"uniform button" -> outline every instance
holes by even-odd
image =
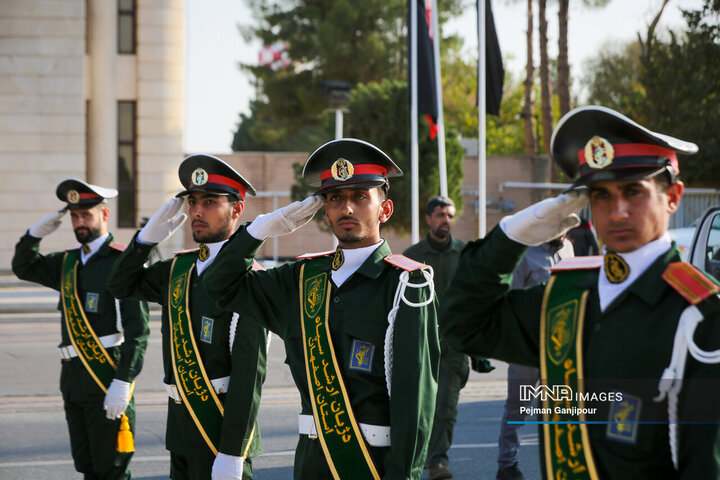
[[[335,302],[333,303],[338,303],[340,302],[340,298],[341,297],[337,296],[335,297],[334,297],[333,301]]]

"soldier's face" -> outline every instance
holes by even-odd
[[[338,239],[339,245],[344,248],[360,248],[373,245],[380,241],[380,224],[386,222],[392,214],[393,208],[392,200],[386,199],[378,187],[369,189],[344,189],[333,191],[327,194],[327,202],[325,206],[327,221],[333,233]]]
[[[200,243],[214,243],[227,239],[233,232],[237,222],[244,208],[244,203],[240,201],[231,203],[226,195],[214,195],[202,192],[193,192],[188,195],[188,212],[194,241]]]
[[[430,229],[431,235],[435,240],[441,241],[447,238],[454,223],[456,210],[454,206],[436,206],[431,215],[426,215],[425,218]]]
[[[677,210],[683,190],[683,182],[677,182],[665,188],[653,179],[644,180],[596,182],[590,185],[590,201],[593,223],[600,238],[609,251],[624,253],[633,251],[654,240],[658,239],[667,231],[670,214]]]
[[[109,209],[103,204],[86,209],[79,209],[70,211],[72,225],[74,233],[78,242],[83,243],[89,243],[107,233],[107,222],[109,215]]]

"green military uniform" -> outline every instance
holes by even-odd
[[[331,283],[330,298],[327,317],[334,351],[357,422],[373,425],[390,426],[390,447],[368,447],[381,479],[419,479],[422,473],[435,403],[437,370],[439,353],[434,302],[415,308],[401,302],[394,324],[392,379],[392,398],[388,397],[383,360],[383,350],[388,319],[402,270],[383,260],[392,252],[384,241],[339,288]],[[288,365],[301,396],[302,415],[313,415],[306,372],[299,292],[300,270],[310,260],[304,259],[265,271],[250,271],[254,256],[262,244],[241,228],[224,247],[206,273],[203,283],[209,293],[224,310],[242,309],[246,317],[278,334],[285,342]],[[301,433],[296,451],[294,478],[320,480],[333,478],[318,439]],[[353,368],[353,344],[358,342],[364,344],[371,359],[366,369]],[[429,292],[426,288],[408,288],[404,296],[413,303],[429,299]],[[333,257],[329,254],[313,260],[321,271],[330,273]],[[411,283],[424,283],[424,278],[419,270],[410,272]]]
[[[193,268],[189,286],[190,294],[189,306],[193,333],[196,339],[202,338],[203,318],[212,319],[211,341],[197,341],[198,352],[210,380],[229,376],[233,370],[242,371],[243,375],[234,375],[227,392],[217,395],[225,407],[219,450],[226,454],[245,457],[244,479],[252,479],[252,457],[263,451],[256,420],[266,368],[266,351],[267,337],[264,329],[245,321],[245,307],[240,306],[234,311],[243,312],[234,337],[231,356],[230,343],[232,313],[221,310],[212,302],[200,285],[201,279]],[[111,275],[110,290],[120,298],[137,298],[163,305],[162,314],[163,359],[166,384],[175,384],[171,355],[170,324],[168,309],[171,259],[155,263],[147,268],[143,267],[153,247],[134,240],[115,265]],[[173,455],[192,460],[188,462],[173,462],[171,478],[209,478],[215,456],[197,428],[185,405],[169,398],[166,437],[166,447]],[[196,260],[199,253],[195,250],[178,255],[190,255]]]
[[[441,338],[440,343],[441,351],[437,401],[432,432],[428,448],[427,465],[449,464],[447,453],[452,443],[453,431],[457,417],[457,408],[460,392],[467,382],[469,375],[468,359],[466,355],[453,349]],[[450,235],[446,244],[434,246],[437,242],[432,241],[429,233],[424,239],[405,250],[404,255],[427,264],[433,268],[434,278],[438,301],[442,304],[445,289],[456,269],[461,252],[465,244]]]
[[[612,381],[628,394],[640,399],[642,408],[638,421],[655,420],[667,412],[667,402],[653,402],[659,380],[670,361],[678,319],[689,303],[661,277],[669,263],[680,261],[679,250],[674,246],[659,258],[602,313],[599,307],[597,269],[584,271],[575,285],[589,291],[583,333],[584,378]],[[441,333],[450,344],[461,351],[537,367],[539,363],[540,316],[545,283],[523,290],[510,290],[512,272],[528,248],[507,238],[500,228],[495,228],[485,239],[470,242],[461,256],[459,267],[447,293],[441,318]],[[652,421],[638,425],[635,443],[620,440],[608,434],[608,424],[588,424],[590,444],[600,479],[712,479],[720,477],[720,459],[717,454],[720,424],[680,424],[679,472],[674,470],[668,443],[668,424]],[[720,303],[715,295],[701,306],[706,319],[696,328],[695,339],[700,348],[711,351],[720,347]],[[718,365],[706,365],[689,357],[685,373],[686,386],[680,396],[681,411],[689,412],[698,406],[695,402],[706,403],[712,401],[708,396],[700,400],[685,394],[692,379],[717,379],[720,374]],[[719,391],[715,383],[711,390]]]
[[[108,420],[103,409],[104,393],[87,371],[78,356],[62,361],[60,385],[68,424],[75,468],[87,478],[131,478],[128,467],[132,453],[117,453],[116,448],[120,420]],[[121,345],[107,348],[108,353],[118,367],[114,378],[131,383],[141,371],[149,333],[147,303],[128,300],[119,301],[119,310],[114,297],[106,289],[107,275],[123,248],[113,242],[113,238],[110,234],[98,251],[90,257],[85,265],[78,261],[77,295],[85,307],[85,315],[98,337],[122,332],[124,340]],[[19,278],[41,284],[59,291],[61,287],[62,267],[66,252],[56,252],[45,255],[39,253],[40,239],[27,234],[18,241],[12,263],[13,271]],[[61,347],[71,346],[63,314],[61,325]],[[134,401],[132,399],[125,412],[129,420],[131,432],[135,429]]]

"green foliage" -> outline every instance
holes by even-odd
[[[671,33],[669,40],[650,39],[645,43],[653,47],[643,56],[638,43],[629,44],[624,51],[604,55],[591,65],[586,80],[589,84],[589,101],[616,109],[651,129],[696,143],[700,153],[680,158],[681,176],[689,185],[716,187],[720,174],[720,139],[718,135],[717,115],[720,110],[720,11],[720,0],[706,0],[699,10],[684,11],[687,26],[681,35]]]
[[[278,41],[288,42],[292,66],[284,70],[274,70],[266,66],[241,65],[242,69],[250,73],[259,94],[254,110],[249,115],[241,115],[237,135],[233,142],[233,150],[254,150],[259,145],[274,150],[300,149],[309,150],[316,146],[318,137],[332,138],[332,123],[324,112],[330,107],[329,100],[323,95],[321,86],[323,81],[344,81],[354,85],[387,79],[398,80],[406,78],[406,0],[365,0],[360,4],[346,0],[296,0],[292,2],[277,0],[246,0],[257,22],[257,26],[240,28],[245,38],[259,38],[266,46]],[[440,0],[440,24],[461,12],[461,0]],[[445,48],[454,48],[460,39],[450,38],[440,43]],[[309,130],[313,133],[309,138],[303,134]],[[254,119],[256,113],[261,115],[262,119]]]
[[[407,84],[401,81],[384,80],[380,83],[373,82],[359,85],[354,89],[349,109],[350,114],[345,117],[346,136],[365,140],[377,146],[389,155],[404,172],[404,177],[391,178],[389,196],[393,200],[395,209],[392,219],[386,226],[398,232],[407,233],[410,228],[411,218],[410,157],[409,118],[407,102],[408,95]],[[424,206],[431,197],[439,194],[439,180],[437,150],[437,140],[430,141],[427,123],[422,119],[419,124],[419,185],[420,199],[419,204],[421,219],[424,212]],[[463,201],[460,191],[463,176],[462,163],[464,152],[457,138],[457,132],[450,128],[446,132],[446,155],[449,196],[456,202],[458,212],[462,211]],[[301,183],[302,165],[296,164],[295,169],[296,183],[292,189],[292,195],[295,200],[302,199],[313,191]],[[325,218],[320,218],[318,222],[323,223]]]

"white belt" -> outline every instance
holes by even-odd
[[[381,426],[359,423],[359,426],[368,444],[375,447],[388,447],[391,445],[390,438],[390,426]],[[312,415],[298,414],[299,434],[306,434],[313,438],[317,438],[317,432],[313,416]]]
[[[219,394],[226,393],[228,389],[230,379],[230,375],[225,377],[223,377],[211,380],[211,383],[216,393]],[[178,404],[182,403],[182,398],[175,384],[169,384],[162,382],[169,396]]]
[[[124,338],[122,333],[115,333],[98,338],[103,347],[108,348],[117,346],[123,343]],[[62,359],[67,360],[78,356],[77,352],[71,344],[67,346],[62,346],[58,347],[58,350]]]

